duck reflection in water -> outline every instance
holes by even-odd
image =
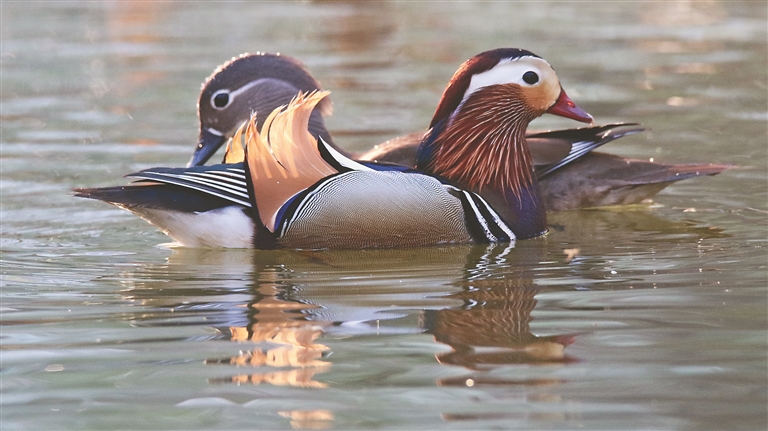
[[[438,362],[445,365],[459,365],[476,372],[485,372],[502,365],[563,363],[572,360],[563,351],[574,340],[572,335],[536,336],[530,330],[531,312],[536,304],[535,295],[539,290],[534,283],[532,269],[544,258],[546,242],[541,242],[526,245],[520,253],[510,245],[442,247],[385,250],[300,252],[266,252],[242,253],[243,258],[253,257],[251,292],[253,296],[246,306],[246,319],[238,318],[220,332],[238,343],[256,345],[231,357],[207,359],[206,364],[253,368],[251,372],[209,380],[213,383],[265,384],[311,388],[328,387],[317,375],[331,370],[330,347],[320,342],[321,336],[334,334],[431,333],[437,341],[451,347],[453,352],[436,355]],[[392,275],[429,271],[433,268],[441,274],[434,286],[421,289],[397,286],[382,289],[362,287],[357,280],[364,277],[375,284],[380,273],[389,284]],[[178,249],[170,260],[212,263],[210,253],[225,256],[228,252]],[[413,309],[420,309],[418,323],[406,328],[380,323],[413,315]],[[471,380],[479,384],[489,380],[474,375]],[[438,384],[449,385],[457,382],[441,379]],[[343,286],[343,279],[354,280]]]
[[[135,326],[176,326],[193,324],[218,330],[216,338],[233,341],[237,347],[220,347],[228,356],[207,358],[206,363],[214,367],[237,367],[242,373],[208,380],[217,384],[263,384],[321,389],[328,385],[321,375],[333,369],[330,358],[335,338],[427,333],[451,349],[435,356],[440,364],[467,368],[470,374],[455,378],[439,378],[438,385],[536,385],[559,384],[555,379],[500,379],[506,365],[561,365],[576,360],[567,354],[567,348],[579,335],[567,334],[535,335],[530,327],[537,294],[544,289],[536,281],[563,277],[589,286],[593,282],[606,286],[603,268],[607,260],[631,259],[626,250],[616,250],[609,240],[601,249],[593,245],[579,255],[563,256],[564,251],[575,253],[585,235],[603,235],[607,232],[637,232],[638,250],[648,249],[646,230],[655,232],[655,246],[661,246],[664,238],[674,247],[700,247],[702,243],[726,235],[720,229],[691,221],[672,223],[645,212],[581,212],[579,218],[563,225],[557,224],[548,238],[518,243],[516,247],[471,245],[383,250],[301,252],[175,248],[167,263],[143,266],[121,276],[124,297],[136,304],[135,312],[126,315]],[[618,275],[614,288],[631,288]],[[624,238],[621,244],[628,247],[633,242]],[[643,287],[636,279],[633,285]]]
[[[286,298],[291,287],[286,288],[285,280],[290,278],[290,270],[277,266],[267,266],[256,274],[253,288],[254,298],[247,306],[248,323],[244,326],[230,326],[224,333],[229,332],[231,341],[242,343],[257,343],[258,347],[247,351],[241,351],[235,356],[223,359],[208,359],[205,364],[226,364],[241,367],[262,368],[270,371],[236,375],[222,379],[210,379],[212,383],[265,384],[311,388],[326,388],[327,384],[315,380],[315,375],[329,370],[331,364],[321,359],[330,348],[317,342],[328,322],[319,322],[307,321],[304,316],[319,307]]]
[[[533,269],[544,258],[543,247],[526,247],[523,253],[514,253],[511,266],[506,259],[513,251],[500,245],[483,250],[474,247],[467,263],[466,274],[457,284],[462,290],[447,296],[462,301],[462,306],[437,310],[425,310],[423,318],[424,329],[435,336],[435,340],[450,346],[453,351],[436,355],[437,360],[442,364],[463,366],[480,374],[469,377],[438,379],[438,385],[519,384],[534,385],[556,383],[550,380],[514,381],[482,376],[486,372],[503,365],[522,364],[532,365],[565,363],[575,360],[564,353],[565,347],[574,342],[575,335],[561,335],[537,336],[530,331],[531,313],[536,305],[535,295],[541,290],[534,283]]]

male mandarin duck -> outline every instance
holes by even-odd
[[[140,180],[129,186],[75,190],[77,196],[103,200],[137,214],[183,245],[270,248],[355,248],[413,246],[449,243],[502,242],[539,236],[547,231],[546,214],[525,134],[529,122],[547,112],[591,124],[593,118],[572,102],[564,92],[553,69],[545,60],[528,51],[510,48],[483,52],[464,63],[447,86],[431,124],[417,151],[417,169],[369,162],[357,162],[345,156],[308,129],[315,108],[328,93],[317,92],[305,97],[301,94],[284,109],[279,107],[264,119],[261,134],[257,128],[258,114],[236,133],[225,159],[244,162],[187,168],[155,168],[128,175]]]
[[[731,166],[710,164],[665,164],[632,159],[591,151],[600,146],[615,139],[644,130],[635,124],[614,124],[546,132],[528,132],[526,137],[545,206],[549,211],[556,211],[610,205],[639,203],[676,181],[697,176],[718,174]],[[200,121],[200,142],[188,166],[202,165],[215,153],[254,112],[265,115],[257,115],[257,126],[260,131],[267,113],[289,102],[300,91],[307,92],[321,89],[320,85],[299,60],[284,55],[260,53],[251,55],[245,54],[218,67],[203,85],[198,105]],[[331,113],[330,99],[324,98],[310,116],[309,130],[312,135],[323,140],[338,152],[359,161],[373,161],[415,167],[417,163],[417,151],[425,132],[417,132],[390,140],[363,154],[351,154],[335,146],[323,122],[323,116]],[[471,80],[470,74],[457,72],[453,80]],[[464,64],[490,60],[480,60],[489,57],[482,54]],[[456,98],[458,94],[448,94],[443,97]],[[440,107],[434,118],[446,114],[439,112]]]

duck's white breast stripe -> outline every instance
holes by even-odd
[[[474,202],[469,192],[462,190],[462,192],[467,200],[475,215],[476,219],[483,229],[486,237],[489,241],[493,242],[497,242],[498,240],[492,233],[488,225],[486,220],[477,207]]]
[[[516,237],[512,230],[509,227],[485,200],[479,195],[456,187],[451,185],[445,184],[444,187],[455,192],[459,192],[463,194],[475,214],[475,218],[484,230],[486,238],[492,242],[498,242],[499,240],[491,231],[489,224],[489,222],[493,222],[496,226],[507,235],[510,241],[514,241]],[[476,200],[481,203],[491,216],[493,220],[488,220],[482,213],[474,201]]]
[[[485,207],[491,215],[495,224],[507,235],[510,241],[516,239],[515,235],[507,225],[501,219],[498,215],[492,208],[483,198],[478,195],[475,195],[479,200]]]

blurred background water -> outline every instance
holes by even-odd
[[[766,429],[767,358],[768,114],[767,8],[765,2],[691,1],[652,2],[2,2],[1,54],[1,316],[0,425],[1,429],[432,429]],[[741,166],[714,177],[679,182],[656,196],[656,205],[551,214],[552,232],[544,239],[517,242],[516,247],[459,246],[401,250],[314,252],[185,249],[166,246],[167,238],[140,219],[105,204],[72,198],[70,188],[122,184],[121,175],[154,166],[184,166],[197,140],[196,104],[201,81],[220,63],[243,52],[280,52],[299,57],[332,94],[336,114],[326,122],[340,146],[360,151],[391,137],[425,128],[445,84],[460,63],[478,52],[499,47],[525,47],[554,65],[568,94],[601,123],[636,120],[652,130],[606,145],[605,152],[666,162],[725,163]],[[552,117],[536,120],[539,128],[575,127],[574,122]]]

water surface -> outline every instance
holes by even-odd
[[[503,2],[304,3],[2,2],[1,182],[2,310],[0,421],[2,429],[437,429],[766,429],[767,380],[766,287],[768,204],[766,12],[765,2]],[[608,153],[667,162],[726,163],[741,166],[717,176],[680,182],[657,195],[654,205],[551,214],[549,236],[508,246],[458,246],[397,250],[313,252],[186,249],[164,246],[168,239],[140,219],[105,204],[72,198],[70,188],[122,184],[121,175],[154,166],[181,166],[189,159],[197,134],[195,109],[200,83],[220,63],[245,51],[278,51],[299,57],[332,93],[336,113],[327,123],[341,146],[359,151],[391,137],[424,128],[450,75],[462,61],[483,50],[507,46],[527,48],[551,61],[570,96],[602,123],[636,120],[652,130],[605,146]],[[555,117],[536,120],[538,128],[575,127],[575,123]]]

